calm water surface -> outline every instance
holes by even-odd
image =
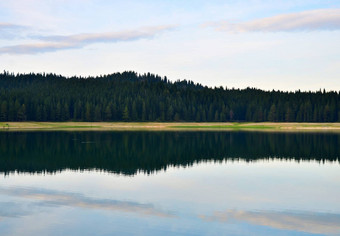
[[[0,140],[0,235],[315,235],[340,235],[340,134],[320,133],[267,133],[245,132],[17,132],[1,132]]]

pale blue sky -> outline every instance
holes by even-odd
[[[128,70],[133,70],[141,73],[150,72],[165,76],[172,80],[188,79],[210,86],[223,86],[244,88],[248,86],[264,89],[297,90],[316,90],[322,88],[329,90],[340,90],[340,2],[324,0],[293,0],[271,1],[267,0],[231,1],[190,1],[168,0],[160,1],[150,0],[144,1],[66,0],[45,1],[41,0],[13,0],[0,2],[0,70],[8,70],[12,72],[51,72],[66,75],[96,75]]]

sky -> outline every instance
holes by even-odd
[[[171,80],[186,79],[209,86],[217,86],[241,88],[252,87],[268,90],[316,90],[323,89],[340,91],[340,1],[320,0],[246,0],[242,1],[230,0],[193,1],[173,0],[126,0],[122,1],[96,0],[10,0],[0,2],[0,69],[16,73],[43,72],[61,74],[67,76],[79,75],[84,76],[93,76],[133,70],[139,73],[149,72],[165,76]]]

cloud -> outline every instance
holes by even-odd
[[[306,11],[295,13],[283,14],[265,18],[257,19],[245,22],[235,23],[228,22],[210,23],[204,26],[211,26],[215,27],[218,31],[226,31],[238,33],[245,32],[283,32],[306,31],[336,30],[340,30],[340,9],[321,9],[315,10]]]
[[[23,37],[21,35],[21,33],[29,28],[29,27],[21,25],[14,24],[8,23],[0,22],[0,38],[3,39],[11,39]]]
[[[0,54],[35,54],[40,53],[49,52],[74,48],[81,47],[80,45],[76,45],[68,43],[34,43],[30,44],[24,44],[12,46],[2,47],[0,49]]]
[[[41,42],[1,47],[0,50],[0,54],[33,54],[49,52],[68,49],[85,47],[87,45],[97,43],[113,43],[118,42],[131,41],[146,38],[150,38],[166,30],[170,30],[175,28],[177,26],[171,25],[165,25],[163,26],[149,27],[141,28],[137,30],[103,33],[97,33],[79,34],[64,36],[57,35],[47,36],[35,36],[34,38],[43,41]]]
[[[28,27],[26,26],[20,25],[8,23],[0,22],[0,30],[11,29],[25,29]]]
[[[246,211],[230,210],[225,212],[217,212],[212,216],[201,216],[202,219],[209,220],[225,222],[235,221],[244,221],[256,225],[267,226],[278,229],[300,231],[311,233],[320,234],[340,234],[340,214],[305,212],[286,212],[264,211],[259,212],[253,211]]]
[[[162,211],[156,208],[150,204],[144,204],[128,201],[120,201],[109,199],[104,199],[90,198],[80,194],[71,193],[54,191],[42,189],[22,188],[1,188],[1,194],[24,198],[34,200],[39,202],[38,205],[41,206],[66,206],[95,209],[100,210],[118,211],[132,213],[137,213],[143,215],[148,215],[160,217],[175,217],[175,215],[169,212]],[[8,212],[5,214],[0,215],[1,216],[16,216],[17,212]],[[1,210],[1,204],[0,207]]]

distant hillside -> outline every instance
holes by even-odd
[[[340,92],[299,92],[265,91],[251,88],[243,89],[209,88],[186,80],[173,82],[151,73],[140,75],[134,72],[117,73],[96,77],[74,77],[68,78],[53,74],[20,74],[16,75],[4,72],[0,76],[0,121],[65,121],[69,120],[80,121],[198,121],[202,122],[209,121],[276,121],[299,122],[333,122],[340,121]]]

